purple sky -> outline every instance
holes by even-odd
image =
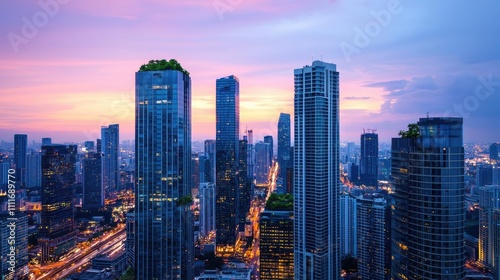
[[[363,128],[377,129],[382,142],[387,142],[409,123],[425,116],[463,116],[465,141],[500,142],[500,61],[500,22],[497,15],[500,5],[498,1],[366,1],[338,0],[312,1],[278,0],[268,1],[256,0],[110,1],[42,0],[37,1],[3,1],[1,5],[0,31],[0,139],[12,142],[14,133],[27,133],[30,141],[40,142],[42,137],[52,137],[54,142],[94,140],[100,136],[100,126],[119,122],[122,140],[134,138],[134,73],[150,59],[176,59],[191,73],[193,98],[193,140],[215,138],[215,79],[233,74],[240,78],[240,96],[241,128],[253,128],[256,140],[262,140],[264,135],[276,135],[276,125],[280,112],[293,113],[293,70],[311,63],[314,58],[337,64],[341,79],[341,141],[358,141]]]

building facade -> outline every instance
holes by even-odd
[[[236,243],[237,231],[237,196],[238,180],[237,176],[239,159],[238,155],[239,145],[239,79],[233,75],[217,79],[216,84],[216,189],[216,239],[217,251],[220,247],[230,251]]]
[[[285,280],[294,280],[294,265],[293,232],[293,211],[280,211],[266,210],[261,213],[260,222],[260,280],[276,279]]]
[[[102,153],[89,152],[84,155],[83,161],[83,204],[82,202],[84,208],[99,208],[104,206],[104,198],[103,175],[103,157]]]
[[[30,151],[26,157],[26,188],[30,188],[39,187],[41,186],[41,180],[42,176],[41,169],[41,153],[37,151]]]
[[[390,279],[390,268],[391,264],[390,259],[390,208],[385,198],[379,194],[366,194],[357,198],[357,255],[359,276],[363,279]]]
[[[342,257],[349,256],[356,258],[357,254],[357,207],[356,198],[349,194],[345,193],[340,196],[340,225],[341,223],[340,232],[340,241],[341,255]]]
[[[307,66],[294,70],[294,83],[295,87],[294,104],[294,194],[294,271],[295,279],[309,279],[313,280],[336,279],[340,278],[339,213],[339,74],[336,69],[336,65],[319,61],[314,61],[311,66]]]
[[[268,157],[269,167],[269,169],[272,165],[274,154],[274,152],[273,137],[269,135],[265,136],[264,137],[264,143],[268,143],[269,145]]]
[[[25,280],[29,279],[29,270],[28,263],[29,259],[28,250],[28,215],[24,212],[17,212],[14,217],[6,213],[1,213],[0,216],[0,271],[3,280]]]
[[[193,217],[189,207],[191,198],[191,80],[187,71],[173,70],[142,70],[136,73],[136,105],[135,131],[136,159],[135,174],[136,184],[135,207],[135,259],[136,279],[192,279],[194,242],[193,237]]]
[[[101,150],[103,154],[103,181],[105,192],[109,194],[110,193],[120,190],[119,183],[120,183],[119,176],[119,124],[113,124],[106,127],[106,126],[101,127]]]
[[[73,202],[76,167],[77,145],[66,145],[52,144],[50,145],[42,146],[42,181],[41,202],[42,206],[41,215],[41,223],[39,229],[39,242],[41,249],[41,262],[46,263],[58,260],[60,256],[72,249],[75,245],[76,232],[74,218],[75,210]]]
[[[287,185],[286,175],[286,171],[289,167],[290,159],[291,137],[291,131],[290,114],[284,113],[280,113],[277,128],[278,129],[277,136],[277,143],[278,147],[277,152],[277,160],[279,167],[278,175],[283,181],[283,186]]]
[[[479,246],[479,261],[485,266],[492,270],[497,275],[499,271],[500,253],[500,193],[500,186],[496,185],[491,185],[487,186],[479,187]]]
[[[374,133],[363,133],[361,136],[361,140],[360,145],[361,149],[360,166],[360,177],[361,183],[367,186],[378,188],[378,134]]]
[[[498,143],[494,143],[490,145],[490,159],[493,160],[498,160],[500,159],[499,154],[499,148],[500,144]]]
[[[465,212],[464,158],[462,118],[421,118],[417,124],[419,128],[419,135],[413,138],[392,138],[392,178],[394,189],[392,220],[392,279],[465,279],[465,259],[464,234]]]
[[[268,177],[270,169],[269,156],[270,144],[261,141],[256,143],[254,147],[255,149],[255,178],[256,184],[266,184],[268,181]]]
[[[215,210],[216,206],[215,201],[215,186],[211,183],[208,182],[200,184],[199,194],[200,204],[200,214],[199,218],[200,224],[200,236],[208,236],[211,232],[215,231]]]

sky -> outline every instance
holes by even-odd
[[[240,126],[242,135],[245,128],[254,129],[254,140],[262,140],[264,135],[275,135],[280,112],[293,114],[293,70],[311,64],[314,59],[335,63],[340,74],[340,140],[358,142],[363,129],[376,129],[381,142],[387,142],[406,126],[422,117],[455,116],[464,118],[464,141],[489,143],[500,141],[500,70],[500,21],[497,14],[500,7],[499,1],[432,1],[390,0],[386,1],[332,0],[299,1],[295,0],[190,0],[176,1],[154,0],[87,1],[65,0],[41,0],[37,1],[2,1],[0,6],[0,140],[12,142],[14,133],[27,133],[30,141],[41,142],[41,137],[52,137],[54,142],[80,142],[100,138],[100,127],[116,123],[120,124],[120,140],[134,139],[134,78],[140,66],[152,59],[176,59],[189,71],[192,81],[192,139],[215,139],[215,79],[234,74],[240,79]]]

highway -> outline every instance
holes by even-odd
[[[261,212],[264,211],[266,203],[271,193],[275,191],[276,187],[276,183],[279,167],[277,163],[275,162],[274,166],[271,168],[269,176],[269,181],[267,193],[265,199],[262,201],[256,198],[252,204],[250,212],[250,219],[252,223],[253,227],[253,243],[251,249],[251,254],[249,260],[249,265],[253,270],[253,274],[256,280],[260,279],[258,275],[259,275],[260,260],[260,224],[259,226]]]
[[[39,269],[44,270],[49,270],[40,276],[34,279],[41,280],[48,279],[61,279],[70,275],[76,271],[80,267],[90,262],[98,254],[115,249],[122,244],[126,237],[125,225],[121,223],[115,232],[109,232],[103,237],[101,239],[94,242],[87,248],[83,249],[79,252],[69,256],[62,261],[44,266]]]

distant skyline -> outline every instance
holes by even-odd
[[[424,116],[464,116],[464,142],[500,142],[500,132],[498,128],[500,96],[500,60],[497,13],[500,3],[493,1],[417,1],[401,0],[375,1],[361,0],[357,1],[337,0],[306,2],[287,0],[265,1],[261,0],[165,1],[100,1],[42,0],[38,1],[5,1],[0,6],[4,12],[0,19],[0,140],[12,142],[15,133],[28,134],[28,141],[40,142],[42,137],[52,137],[54,143],[93,141],[100,137],[100,127],[116,123],[120,125],[120,140],[134,139],[134,76],[140,66],[152,59],[176,59],[190,74],[192,81],[193,142],[215,138],[215,79],[233,74],[240,79],[240,136],[247,127],[254,130],[254,140],[262,140],[265,135],[271,135],[276,139],[278,118],[281,112],[293,114],[293,69],[319,59],[336,65],[340,74],[340,140],[358,142],[364,128],[376,129],[381,143],[386,143],[409,123]]]

